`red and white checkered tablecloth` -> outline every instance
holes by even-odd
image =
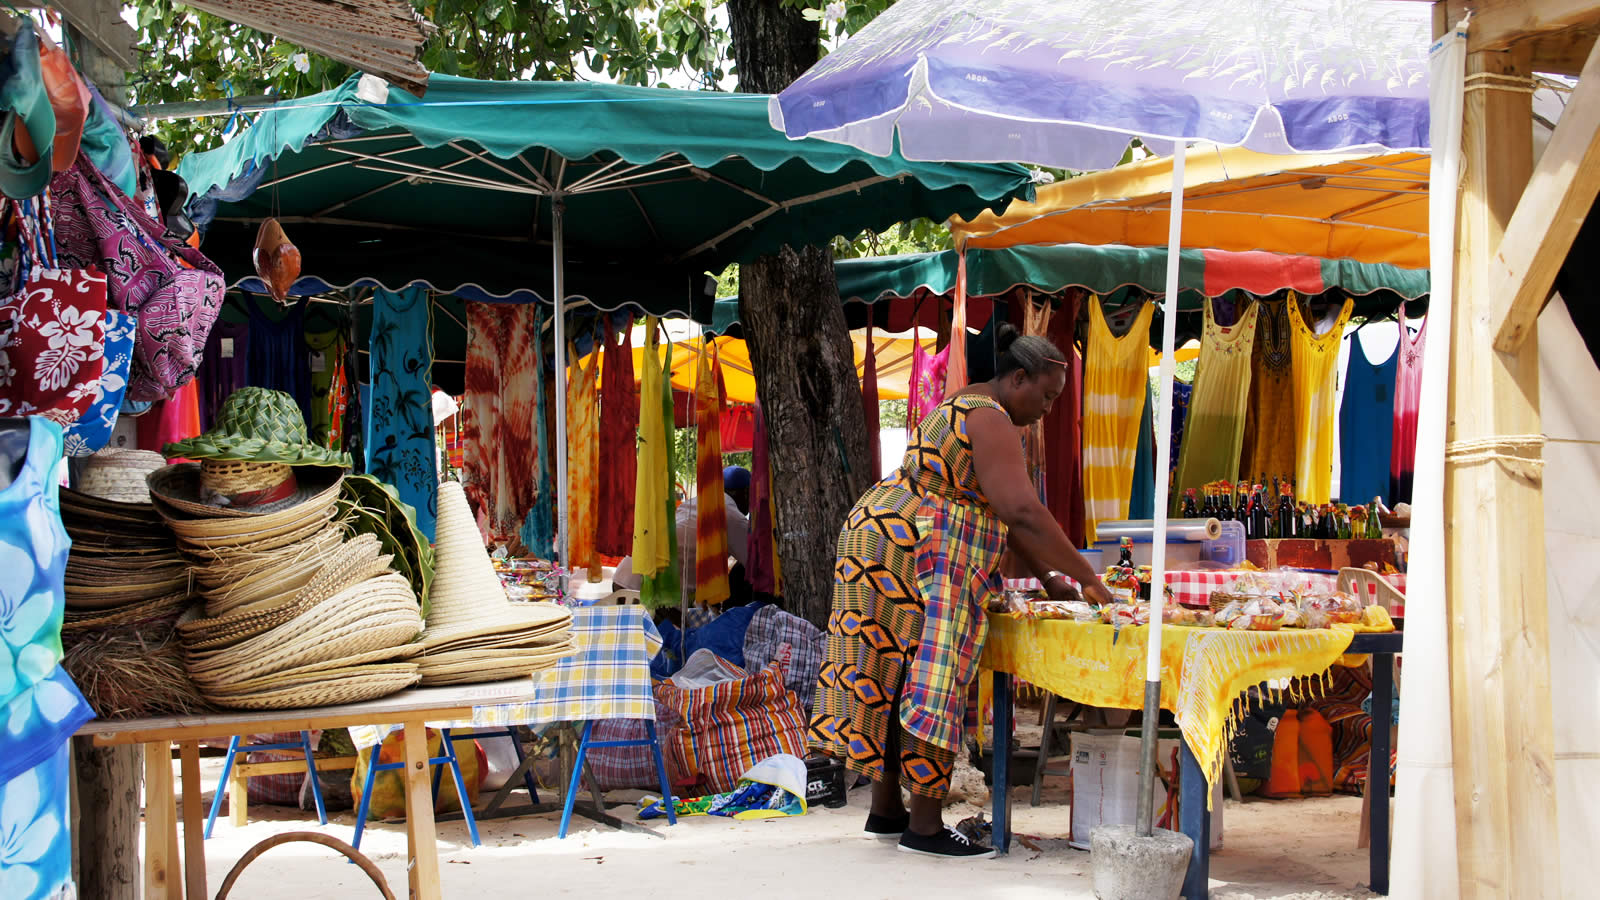
[[[1166,579],[1175,599],[1182,605],[1202,607],[1208,606],[1211,592],[1230,586],[1240,576],[1251,573],[1241,570],[1181,570],[1166,572]],[[1310,592],[1330,592],[1336,587],[1337,574],[1303,571],[1298,573]],[[1009,590],[1038,590],[1042,587],[1038,579],[1005,579],[1005,587]],[[1402,593],[1406,590],[1406,574],[1398,573],[1381,576]]]

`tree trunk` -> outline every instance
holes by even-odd
[[[141,873],[139,853],[140,793],[142,778],[142,751],[140,745],[96,747],[90,738],[73,738],[78,816],[72,831],[77,869],[78,896],[100,900],[139,900],[141,889]]]
[[[826,246],[783,250],[740,267],[741,316],[770,442],[777,523],[777,550],[782,566],[784,599],[789,610],[825,629],[831,603],[832,577],[838,533],[852,505],[876,476],[877,460],[868,458],[868,443],[852,345],[837,290],[831,251]],[[780,92],[820,58],[819,28],[793,8],[782,8],[779,0],[729,0],[727,5],[741,92]]]

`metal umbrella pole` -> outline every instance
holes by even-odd
[[[1162,624],[1165,594],[1165,564],[1170,485],[1171,402],[1175,375],[1175,335],[1178,304],[1186,145],[1180,140],[1174,146],[1169,225],[1168,253],[1162,329],[1162,352],[1159,369],[1160,391],[1157,410],[1156,439],[1157,447],[1154,520],[1152,534],[1151,603],[1140,754],[1141,766],[1136,814],[1137,835],[1147,837],[1153,833],[1155,775],[1157,770],[1157,735],[1160,711]]]
[[[554,509],[556,530],[555,550],[558,563],[563,570],[567,567],[568,551],[567,539],[568,469],[567,423],[567,366],[565,333],[564,234],[564,201],[562,193],[552,193],[553,290],[555,315],[554,322],[554,359],[557,471],[556,475],[557,497]]]

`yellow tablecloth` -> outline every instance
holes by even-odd
[[[1257,632],[1173,626],[1163,628],[1161,707],[1172,711],[1188,744],[1205,773],[1209,788],[1219,779],[1236,706],[1247,689],[1268,680],[1308,676],[1325,672],[1341,658],[1357,629],[1338,624],[1328,629]],[[1111,626],[1059,620],[1025,620],[1005,615],[991,615],[987,642],[980,663],[982,670],[1005,672],[1073,701],[1100,707],[1142,709],[1148,626],[1124,627],[1118,635]]]

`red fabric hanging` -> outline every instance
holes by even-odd
[[[772,486],[768,438],[763,414],[758,400],[754,407],[754,444],[753,449],[749,541],[747,559],[747,578],[754,591],[781,596],[781,574],[776,553],[775,534],[775,509]]]
[[[638,387],[634,378],[633,355],[628,339],[630,330],[624,327],[619,334],[606,334],[604,341],[604,357],[602,365],[599,484],[599,524],[596,545],[602,555],[627,556],[632,549],[637,469],[637,436],[640,406]]]
[[[754,446],[755,424],[754,407],[749,405],[734,405],[725,407],[721,420],[721,446],[723,454],[746,452],[751,452]]]
[[[1083,370],[1081,357],[1074,346],[1075,330],[1081,296],[1079,290],[1065,292],[1060,306],[1051,318],[1048,335],[1057,346],[1067,353],[1070,361],[1067,386],[1050,413],[1044,418],[1046,506],[1078,548],[1085,547],[1086,528],[1081,459],[1082,438],[1081,430]]]
[[[861,385],[868,444],[868,459],[874,473],[879,468],[881,457],[879,396],[876,367],[873,327],[870,322],[867,329],[864,368]]]
[[[199,410],[199,392],[197,383],[193,379],[178,389],[168,398],[155,402],[149,410],[137,419],[138,442],[141,449],[152,450],[159,453],[165,445],[195,437],[201,433]],[[168,462],[187,462],[187,460],[172,457]]]

